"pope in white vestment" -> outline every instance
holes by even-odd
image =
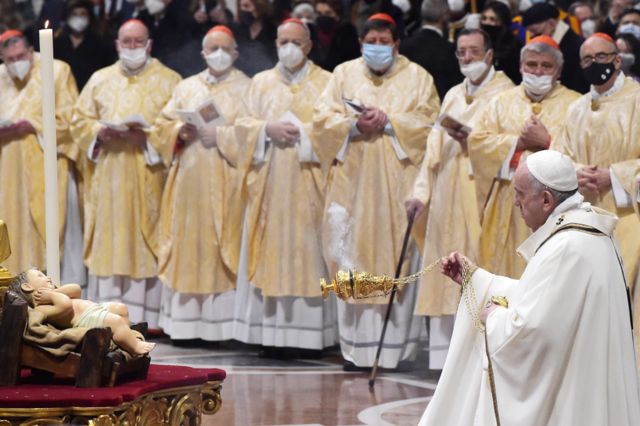
[[[570,158],[554,151],[542,151],[531,155],[519,166],[515,178],[516,202],[526,223],[535,231],[517,250],[529,263],[519,280],[494,275],[480,268],[474,272],[469,283],[476,295],[467,305],[465,294],[459,307],[450,349],[438,387],[421,420],[419,425],[495,425],[496,421],[493,405],[495,397],[501,425],[640,425],[640,390],[636,368],[629,309],[622,267],[613,234],[618,218],[585,202],[577,190],[578,184]],[[461,256],[455,252],[443,266],[443,272],[460,282]],[[491,391],[486,352],[489,352],[495,383],[495,396]],[[508,308],[496,303],[494,296],[505,296],[508,302]],[[485,326],[476,327],[472,318],[479,317]],[[478,328],[486,329],[486,338]]]

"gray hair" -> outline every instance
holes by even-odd
[[[521,49],[520,54],[520,63],[522,64],[527,53],[530,52],[534,52],[540,54],[548,54],[554,57],[557,66],[559,67],[563,65],[564,61],[563,56],[561,51],[554,48],[544,43],[536,42],[534,43],[530,43],[526,45]]]
[[[450,10],[447,0],[424,0],[421,7],[421,17],[423,22],[431,23],[435,23],[443,21]]]
[[[529,170],[528,174],[530,178],[531,185],[536,193],[539,193],[544,191],[548,191],[551,195],[554,201],[556,206],[560,205],[563,202],[575,194],[578,190],[578,188],[568,191],[559,191],[551,188],[545,185],[536,179]]]

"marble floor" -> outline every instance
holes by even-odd
[[[219,368],[226,370],[227,376],[222,389],[223,406],[216,415],[203,417],[203,425],[245,426],[258,425],[416,425],[435,388],[438,375],[426,369],[426,352],[424,347],[420,350],[416,362],[402,372],[392,371],[383,371],[378,375],[373,392],[369,392],[367,372],[344,372],[338,347],[323,352],[320,358],[281,360],[259,357],[259,348],[234,342],[224,342],[213,345],[194,341],[187,345],[174,346],[169,339],[154,339],[159,344],[152,354],[152,362],[156,363]]]

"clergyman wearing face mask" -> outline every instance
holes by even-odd
[[[119,36],[116,45],[120,61],[123,68],[128,74],[136,74],[144,69],[145,65],[149,62],[152,43],[147,34],[138,34],[133,36],[127,35],[123,37]]]

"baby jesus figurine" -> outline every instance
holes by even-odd
[[[112,339],[116,345],[132,355],[142,355],[148,353],[155,347],[155,343],[151,343],[139,340],[129,326],[128,311],[127,306],[121,303],[113,302],[100,304],[80,298],[82,288],[77,284],[65,284],[57,288],[44,273],[34,268],[26,271],[16,276],[11,285],[10,290],[21,296],[30,306],[44,314],[46,321],[58,328],[83,327],[91,328],[108,327],[112,330]]]

